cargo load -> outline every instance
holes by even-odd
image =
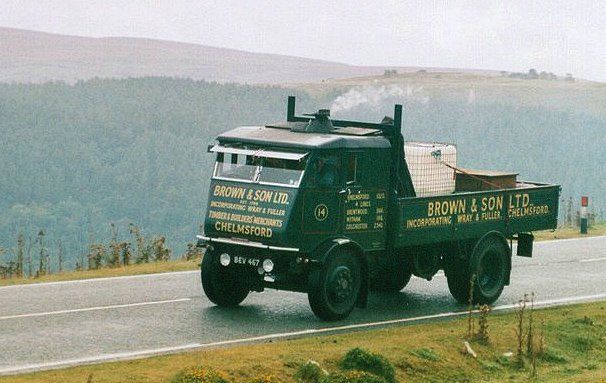
[[[455,170],[457,163],[457,155],[456,146],[452,144],[431,142],[405,142],[404,148],[405,148],[406,159],[416,194],[419,197],[445,195],[455,192]]]

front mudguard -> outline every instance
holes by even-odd
[[[324,242],[317,247],[311,254],[310,261],[311,267],[318,268],[323,267],[331,253],[338,248],[347,248],[353,251],[359,258],[361,266],[361,273],[362,277],[360,293],[356,303],[356,307],[361,308],[366,308],[368,303],[369,281],[369,263],[366,255],[362,248],[355,242],[346,238],[336,238]]]

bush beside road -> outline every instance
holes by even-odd
[[[21,278],[15,277],[4,279],[0,278],[0,286],[23,284],[51,282],[122,276],[170,272],[193,270],[199,269],[200,259],[190,260],[179,259],[160,262],[144,263],[118,267],[104,267],[94,270],[67,271],[50,275],[46,275],[35,278]],[[578,227],[564,227],[553,230],[535,232],[535,241],[539,241],[590,237],[597,236],[606,236],[606,223],[598,223],[591,226],[587,235],[580,234]]]

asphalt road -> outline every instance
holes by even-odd
[[[430,282],[416,278],[399,294],[371,294],[367,310],[356,309],[346,321],[329,324],[319,321],[310,310],[305,294],[268,290],[263,293],[251,293],[242,306],[234,309],[214,307],[202,293],[198,271],[153,275],[0,287],[0,375],[121,359],[127,359],[200,348],[285,337],[302,336],[331,331],[347,331],[353,329],[422,320],[434,317],[451,316],[465,309],[451,298],[443,275],[439,274]],[[505,308],[519,300],[526,293],[535,292],[536,300],[545,304],[558,304],[594,300],[606,300],[606,237],[535,243],[534,259],[515,257],[511,283],[495,305]]]

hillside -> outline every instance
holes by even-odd
[[[458,147],[459,166],[520,172],[520,179],[561,183],[563,200],[572,197],[576,203],[582,195],[590,195],[591,210],[599,214],[606,210],[606,173],[600,158],[606,146],[605,84],[526,81],[477,76],[462,81],[460,74],[440,74],[441,78],[426,75],[402,76],[389,83],[381,83],[381,78],[346,80],[335,84],[301,85],[296,87],[220,84],[185,79],[151,78],[112,80],[97,79],[73,84],[0,84],[0,180],[0,245],[8,251],[0,257],[0,263],[13,258],[18,234],[24,234],[27,249],[36,260],[41,246],[36,241],[40,228],[45,231],[44,246],[54,269],[60,244],[63,248],[65,266],[71,267],[89,251],[88,245],[93,242],[107,244],[112,235],[110,222],[115,222],[118,240],[132,241],[128,225],[133,222],[141,228],[145,236],[164,235],[174,255],[182,255],[187,242],[192,241],[203,218],[212,156],[206,153],[206,147],[219,132],[240,125],[259,124],[284,118],[286,97],[292,93],[298,96],[298,112],[311,112],[322,107],[332,107],[335,116],[376,122],[393,111],[393,102],[404,104],[404,132],[406,140],[429,140],[455,142]]]
[[[28,82],[38,83],[53,80],[71,82],[93,78],[117,78],[155,76],[179,77],[221,82],[264,83],[310,82],[333,78],[342,78],[382,74],[386,67],[366,67],[298,57],[248,52],[193,44],[138,38],[109,37],[97,38],[70,36],[0,27],[0,82]],[[420,68],[395,68],[400,72],[415,71]],[[488,71],[476,71],[480,73],[491,73]]]

